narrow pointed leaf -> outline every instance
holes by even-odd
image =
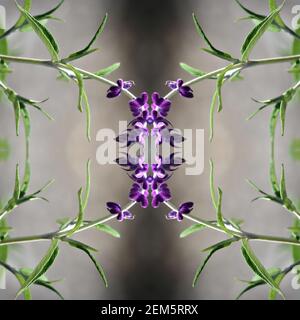
[[[280,190],[280,195],[283,202],[285,203],[287,199],[286,183],[285,180],[285,172],[283,164],[282,165],[281,173]]]
[[[108,287],[108,283],[103,269],[101,265],[99,264],[91,253],[90,250],[87,249],[85,245],[84,246],[78,245],[78,242],[75,247],[71,241],[69,244],[74,247],[79,248],[77,249],[81,250],[87,254],[93,263],[97,270],[100,276],[104,283],[105,287]]]
[[[215,209],[217,210],[218,207],[216,198],[214,182],[214,165],[212,160],[210,160],[210,191],[212,202],[213,204]]]
[[[203,39],[212,51],[221,58],[232,61],[234,59],[229,54],[219,50],[214,47],[207,37],[202,28],[195,14],[192,14],[193,18],[196,29],[201,38]]]
[[[13,105],[15,117],[15,121],[16,135],[19,136],[19,129],[20,115],[21,111],[20,110],[20,103],[18,99],[16,97],[13,102]]]
[[[83,91],[83,97],[84,107],[86,114],[86,136],[89,142],[91,141],[91,132],[90,134],[91,126],[91,120],[90,111],[90,107],[87,95],[84,89]]]
[[[180,238],[184,238],[193,234],[206,228],[206,226],[201,224],[195,224],[187,228],[180,233]]]
[[[202,76],[206,73],[189,65],[185,63],[180,63],[180,67],[187,72],[192,75],[198,77],[198,76]]]
[[[107,22],[108,14],[105,14],[105,15],[97,30],[95,34],[91,40],[86,47],[83,48],[83,49],[72,54],[67,58],[68,61],[76,59],[81,56],[88,51],[93,44],[103,31],[106,23]]]
[[[100,76],[105,76],[110,74],[116,70],[120,67],[120,63],[118,62],[119,63],[115,63],[111,65],[96,72],[95,71],[95,75]]]
[[[108,225],[103,224],[99,224],[95,226],[96,229],[100,231],[104,232],[116,238],[120,238],[121,236],[119,232],[110,226]]]
[[[207,256],[203,262],[198,268],[196,272],[194,277],[192,286],[195,287],[196,284],[204,268],[213,254],[219,250],[220,250],[229,246],[233,243],[233,241],[232,239],[228,239],[228,240],[223,241],[212,246],[210,251]]]
[[[284,136],[285,128],[285,123],[286,113],[287,103],[284,98],[281,102],[280,107],[280,111],[281,127],[281,135]]]
[[[217,90],[216,90],[213,95],[210,107],[210,134],[209,141],[211,142],[213,140],[214,134],[214,116],[216,104],[216,101],[218,94]]]
[[[271,12],[272,12],[278,9],[277,1],[275,0],[269,0],[269,7]],[[274,21],[280,26],[280,27],[285,28],[285,24],[279,14],[275,17]]]
[[[55,240],[52,240],[51,244],[48,250],[45,255],[26,280],[21,289],[18,291],[17,296],[19,295],[38,279],[43,275],[44,275],[54,262],[57,256],[59,251],[58,247],[59,241],[58,239],[53,239]]]
[[[21,186],[20,195],[21,197],[25,195],[29,185],[31,172],[30,173],[29,153],[29,141],[31,128],[30,123],[30,118],[28,110],[26,109],[24,105],[21,109],[21,113],[24,127],[26,144],[26,152],[25,169]]]
[[[282,5],[273,11],[263,20],[250,32],[245,41],[243,45],[241,50],[242,56],[242,60],[244,61],[248,60],[250,54],[252,50],[256,44],[262,36],[272,23],[274,19],[278,14],[282,8]]]
[[[276,195],[279,195],[279,186],[277,177],[276,173],[275,160],[275,139],[276,129],[279,112],[279,104],[277,104],[274,108],[274,109],[271,116],[270,123],[270,129],[271,149],[270,172],[270,177],[271,183],[273,190]]]
[[[26,20],[26,19],[25,15],[21,14],[19,18],[15,24],[15,28],[17,28],[23,25]],[[23,6],[24,10],[28,11],[29,13],[31,6],[31,0],[24,0],[24,2]]]
[[[279,287],[272,277],[256,256],[253,251],[249,244],[248,240],[244,239],[242,239],[242,252],[245,259],[247,263],[254,272],[256,274],[263,280],[272,288],[278,292],[283,298],[284,296]]]
[[[35,32],[37,34],[48,50],[51,56],[52,60],[56,61],[59,60],[58,54],[59,52],[59,48],[53,36],[52,35],[45,26],[44,26],[35,18],[27,11],[20,6],[20,5],[16,4],[19,10],[24,16]]]

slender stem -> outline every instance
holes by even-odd
[[[289,56],[281,57],[267,58],[261,59],[251,60],[244,62],[237,62],[230,71],[231,72],[234,70],[238,71],[251,67],[255,66],[272,64],[288,62],[300,59],[300,55],[291,55]],[[210,72],[203,75],[195,78],[188,81],[183,84],[189,86],[202,81],[203,80],[216,76],[224,71],[227,67],[227,66]],[[174,89],[169,92],[164,98],[169,99],[175,95],[178,91],[178,89]]]
[[[68,70],[68,72],[70,72],[68,68],[67,68],[65,64],[58,62],[54,62],[49,60],[30,58],[24,57],[20,57],[5,55],[0,55],[0,59],[7,61],[18,63],[24,63],[44,66],[47,67],[54,68],[58,70]],[[92,73],[73,66],[74,68],[82,74],[101,82],[107,84],[111,86],[115,86],[118,85],[114,82],[110,80]],[[130,99],[134,99],[136,98],[134,94],[133,94],[128,90],[123,89],[124,94],[126,94]]]
[[[234,236],[243,239],[241,238],[246,238],[253,241],[259,241],[273,243],[277,243],[295,245],[300,246],[300,241],[293,239],[272,236],[262,235],[247,232],[240,230],[242,231],[230,231],[230,236]],[[200,218],[189,215],[183,214],[184,218],[199,224],[205,225],[207,227],[213,230],[227,234],[225,230],[214,223],[205,220]],[[178,211],[178,210],[175,205],[167,201],[163,203],[173,211]]]
[[[69,227],[68,229],[61,230],[54,232],[39,235],[31,236],[19,237],[8,239],[6,239],[2,241],[0,241],[0,246],[9,245],[18,243],[18,244],[22,243],[37,242],[44,241],[48,241],[54,238],[61,238],[67,235],[70,231]],[[103,224],[115,219],[117,216],[117,214],[113,215],[109,215],[103,218],[89,222],[80,227],[77,231],[74,232],[74,234],[90,229],[100,224]],[[126,205],[122,208],[122,211],[126,211],[132,208],[136,203],[135,201],[131,201]]]

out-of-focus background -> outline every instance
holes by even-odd
[[[67,0],[56,15],[65,22],[51,22],[47,25],[60,44],[62,56],[82,48],[89,40],[105,13],[109,13],[109,20],[104,33],[97,42],[100,51],[75,63],[84,69],[94,71],[118,61],[123,65],[112,76],[113,81],[119,78],[135,80],[135,94],[143,90],[166,93],[165,80],[181,77],[186,80],[191,78],[177,65],[182,61],[207,71],[222,67],[225,63],[199,50],[205,45],[195,32],[191,14],[196,13],[209,37],[216,47],[238,56],[243,40],[253,26],[252,21],[236,21],[245,15],[233,0],[139,1]],[[105,289],[95,269],[86,256],[68,247],[62,246],[59,257],[48,273],[49,279],[64,279],[55,285],[67,299],[234,299],[244,285],[237,279],[249,279],[252,275],[244,262],[238,244],[216,254],[206,267],[196,288],[191,288],[192,278],[197,266],[206,256],[200,250],[222,239],[220,233],[205,231],[183,240],[179,239],[179,231],[190,224],[165,221],[166,208],[142,210],[138,207],[133,210],[137,218],[132,222],[111,224],[122,233],[121,239],[115,239],[96,231],[83,232],[78,238],[100,249],[97,257],[106,271],[109,281],[109,288]],[[96,140],[96,132],[102,128],[118,129],[118,120],[131,120],[125,96],[112,100],[106,100],[106,85],[89,80],[86,84],[92,110],[92,142],[88,143],[85,137],[85,118],[76,110],[77,90],[75,84],[56,81],[56,71],[36,66],[12,64],[14,72],[9,77],[9,85],[22,95],[37,99],[51,98],[44,105],[56,121],[50,121],[37,112],[31,111],[32,123],[31,154],[32,176],[31,190],[35,190],[53,177],[56,181],[44,194],[51,202],[32,202],[21,206],[9,216],[8,221],[13,228],[12,236],[35,234],[51,231],[57,227],[55,220],[62,217],[75,215],[77,211],[76,191],[84,184],[86,160],[92,159],[92,190],[87,212],[90,219],[106,215],[105,203],[110,200],[125,204],[130,183],[128,176],[115,165],[100,166],[96,161],[96,151],[99,144]],[[265,190],[269,190],[268,175],[269,150],[268,127],[269,109],[250,121],[244,120],[258,107],[250,98],[264,99],[278,95],[292,84],[292,76],[287,71],[289,63],[245,70],[243,81],[227,83],[223,90],[224,110],[216,118],[215,141],[209,145],[209,106],[215,83],[208,81],[195,85],[195,99],[174,98],[170,120],[179,128],[205,129],[205,170],[201,176],[186,176],[183,168],[179,169],[170,182],[174,203],[190,200],[195,202],[194,215],[214,220],[214,212],[210,201],[208,177],[208,158],[214,158],[217,183],[224,191],[224,214],[228,217],[237,217],[245,220],[244,228],[252,232],[288,236],[287,228],[292,224],[294,218],[274,203],[250,201],[257,195],[244,180],[249,177]],[[11,195],[16,162],[22,163],[24,154],[23,138],[15,138],[13,109],[1,101],[0,137],[8,140],[11,146],[11,154],[8,161],[0,163],[0,196],[4,201]],[[285,162],[289,192],[296,200],[299,196],[299,164],[289,157],[289,146],[292,140],[299,137],[299,109],[296,101],[288,110],[286,136],[279,138],[277,153],[278,163]],[[284,33],[266,33],[253,52],[253,57],[260,58],[289,54],[292,38]],[[14,54],[47,59],[48,54],[38,37],[32,33],[16,33],[9,37],[10,49]],[[11,247],[9,261],[15,267],[34,267],[47,248],[47,243],[35,243]],[[266,266],[288,266],[291,257],[289,248],[273,244],[254,243],[253,247]],[[13,0],[0,0],[7,11],[7,26],[13,25],[18,15]],[[0,290],[0,299],[12,299],[19,286],[14,279],[7,275],[7,290]],[[254,0],[242,2],[256,12],[267,13],[269,1]],[[57,0],[45,1],[33,1],[32,13],[37,14],[53,7]],[[289,299],[298,299],[300,292],[292,289],[290,276],[281,285]],[[282,15],[289,26],[292,20],[292,8],[299,1],[287,0]],[[261,287],[244,296],[249,299],[266,299],[267,287]],[[34,299],[55,299],[54,294],[37,287],[33,292]]]

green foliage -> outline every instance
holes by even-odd
[[[53,61],[55,61],[59,60],[59,55],[58,57],[59,49],[58,45],[56,42],[54,38],[48,29],[44,26],[35,18],[24,8],[23,8],[17,4],[16,5],[19,10],[35,32],[44,44],[48,50],[50,54]]]
[[[237,60],[235,59],[229,54],[218,49],[214,47],[204,32],[195,14],[192,14],[193,18],[196,29],[196,30],[199,35],[206,43],[208,45],[209,49],[205,49],[203,50],[218,57],[225,60],[229,61],[233,61]]]
[[[264,19],[250,32],[245,41],[241,49],[242,57],[242,61],[247,61],[252,50],[258,41],[267,30],[270,26],[282,8],[282,6],[278,7],[280,8],[277,8],[271,12],[269,16],[268,16]]]
[[[245,259],[247,263],[254,272],[256,274],[273,289],[283,297],[285,296],[283,294],[279,287],[278,283],[275,281],[267,270],[261,263],[254,253],[252,249],[249,244],[248,240],[244,239],[242,239],[242,252]]]
[[[27,289],[34,283],[44,275],[54,262],[58,254],[59,250],[59,240],[57,239],[53,239],[49,248],[45,255],[34,269],[28,276],[24,283],[22,285],[21,289],[17,292],[17,296],[24,292]]]

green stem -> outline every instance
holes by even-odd
[[[262,235],[246,232],[241,230],[239,231],[234,231],[230,230],[230,236],[234,236],[241,239],[246,238],[250,240],[257,241],[267,242],[272,243],[277,243],[293,245],[300,246],[300,241],[293,239],[272,236]],[[187,215],[183,214],[184,218],[188,220],[192,221],[195,223],[203,225],[210,229],[227,234],[225,230],[214,223],[205,220],[191,215]],[[178,210],[175,205],[167,201],[163,203],[173,211],[178,211]]]
[[[69,229],[61,230],[54,232],[38,235],[12,238],[1,241],[0,242],[0,246],[15,244],[28,243],[34,242],[47,241],[51,240],[55,238],[62,238],[66,236],[74,225],[71,225]],[[100,224],[103,224],[115,219],[117,215],[109,215],[105,217],[97,220],[91,221],[83,225],[77,230],[72,234],[75,234],[84,231],[88,230]],[[137,204],[136,203],[135,201],[131,201],[126,205],[122,208],[122,211],[126,211],[130,209]]]
[[[0,55],[0,59],[11,62],[20,63],[39,65],[47,67],[54,68],[58,70],[68,70],[68,72],[70,72],[66,65],[62,63],[58,62],[54,62],[49,60],[30,58],[24,57],[20,57],[5,55]],[[77,71],[84,75],[103,83],[107,84],[111,86],[117,85],[116,83],[110,80],[92,73],[73,66]],[[126,94],[130,99],[134,99],[136,98],[134,94],[127,90],[123,90],[124,94]]]
[[[267,58],[261,59],[251,60],[244,62],[238,62],[234,64],[232,70],[231,68],[231,72],[236,69],[236,71],[238,71],[251,67],[255,66],[272,64],[288,62],[294,61],[300,59],[300,55],[291,55],[289,56],[281,57]],[[216,76],[220,74],[224,71],[226,70],[227,66],[210,72],[203,75],[190,80],[183,84],[189,86],[202,81],[203,80]],[[163,98],[168,99],[169,99],[175,95],[178,91],[179,90],[175,89],[171,91]]]

